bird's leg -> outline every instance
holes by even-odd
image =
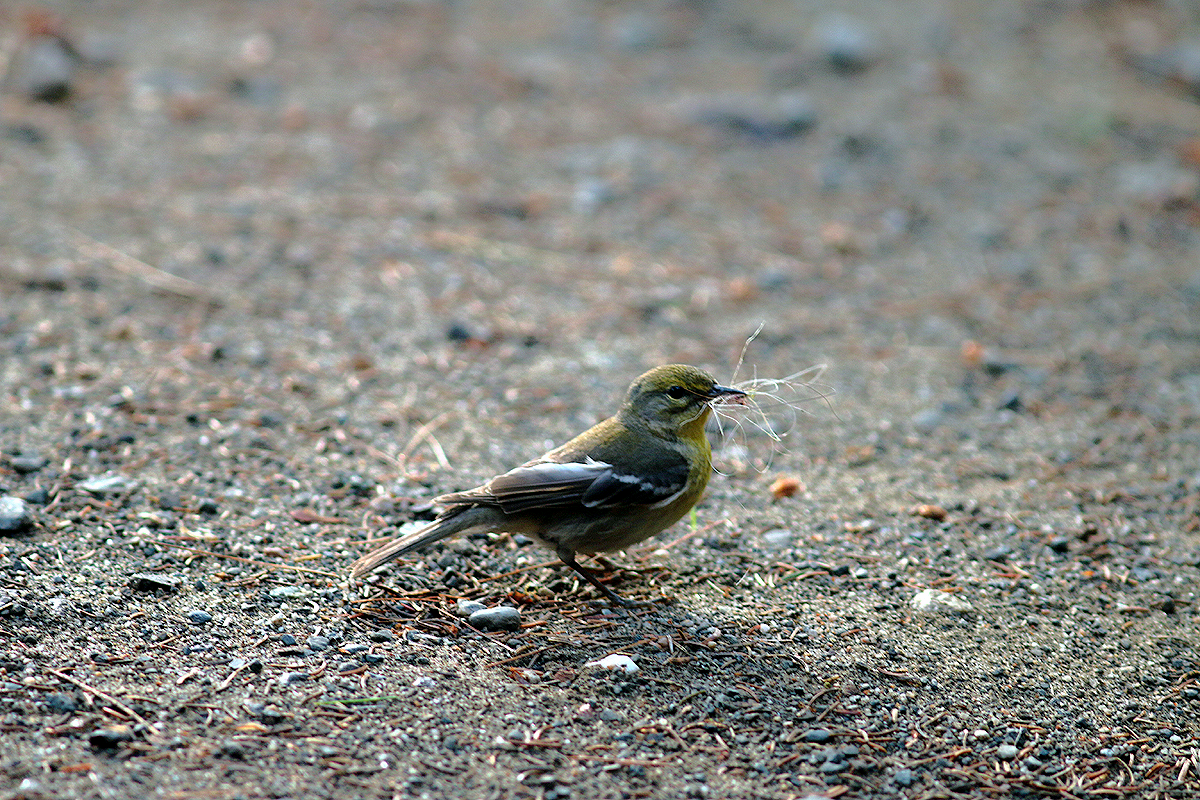
[[[617,594],[604,584],[592,573],[580,565],[576,560],[574,551],[560,546],[557,550],[557,555],[559,559],[597,589],[610,600],[622,606],[628,606],[632,603]]]

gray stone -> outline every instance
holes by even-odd
[[[107,475],[90,478],[78,484],[78,488],[91,494],[99,496],[119,494],[135,489],[140,484],[136,480],[120,475]]]
[[[499,607],[475,611],[467,619],[469,625],[479,630],[486,631],[515,631],[520,628],[521,620],[520,613],[516,608],[508,606],[499,606]]]
[[[475,613],[486,608],[484,604],[477,601],[463,598],[457,601],[455,612],[456,616],[463,618],[469,618]]]
[[[33,518],[28,505],[23,499],[10,495],[0,496],[0,534],[13,534],[23,532],[33,527]]]
[[[128,582],[133,591],[146,592],[172,592],[178,590],[181,584],[180,579],[164,575],[147,573],[133,575]]]

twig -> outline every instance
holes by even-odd
[[[684,534],[672,541],[658,547],[654,547],[644,556],[640,556],[638,560],[645,560],[652,556],[655,552],[668,550],[676,545],[693,537],[711,530],[721,524],[724,520],[718,520],[703,526],[695,529]]]
[[[67,674],[55,669],[47,668],[46,672],[106,701],[125,714],[139,723],[145,725],[149,724],[144,718],[131,708],[114,697]]]
[[[428,440],[430,448],[439,464],[443,469],[450,470],[451,466],[441,445],[433,435],[433,431],[442,425],[449,417],[451,412],[446,411],[420,426],[413,434],[404,448],[395,460],[407,474],[407,458],[423,441]]]
[[[316,575],[339,580],[339,575],[319,570],[283,564],[268,562],[225,554],[189,545],[176,543],[163,540],[153,539],[148,541],[153,544],[191,551],[196,554],[214,557],[265,568],[283,570]]]
[[[107,256],[107,263],[119,271],[143,281],[154,288],[186,298],[204,300],[210,303],[222,305],[229,300],[202,285],[159,269],[90,236],[77,229],[68,227],[67,229],[77,240],[77,245],[82,252],[97,251],[94,255]]]

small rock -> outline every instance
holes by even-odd
[[[79,704],[71,695],[60,693],[54,693],[47,696],[44,701],[47,707],[51,710],[58,713],[71,713],[79,709]]]
[[[297,645],[298,641],[294,635],[285,633],[280,635],[279,639],[281,644],[285,646],[290,647]]]
[[[268,592],[269,596],[274,599],[299,599],[307,596],[312,593],[307,587],[292,585],[275,587]]]
[[[947,510],[940,506],[932,504],[921,504],[914,507],[911,512],[913,515],[937,521],[943,521],[947,518],[948,514]]]
[[[16,472],[23,475],[37,472],[44,468],[48,463],[48,459],[40,455],[31,453],[21,453],[21,454],[10,456],[8,459],[9,466]]]
[[[367,637],[373,641],[379,643],[394,641],[395,637],[392,631],[385,629],[379,629],[371,632]]]
[[[418,676],[413,682],[412,686],[419,688],[432,688],[436,686],[436,681],[432,678],[428,676]]]
[[[807,731],[804,736],[804,741],[812,743],[823,743],[829,741],[833,734],[829,729],[819,728],[815,728]]]
[[[457,601],[455,612],[456,616],[463,618],[468,618],[479,611],[485,610],[486,606],[480,602],[464,598]]]
[[[331,640],[327,637],[319,635],[310,635],[306,641],[306,646],[315,652],[323,651],[329,648],[331,644]]]
[[[1151,205],[1162,205],[1194,197],[1200,188],[1200,178],[1193,169],[1178,165],[1174,159],[1165,159],[1152,163],[1128,163],[1117,170],[1115,181],[1118,191],[1127,198]]]
[[[162,575],[145,573],[132,576],[129,581],[131,589],[138,592],[173,592],[179,589],[181,582],[178,578]]]
[[[935,408],[927,408],[914,415],[911,419],[911,423],[915,431],[920,434],[930,434],[943,425],[952,408],[943,405]]]
[[[773,497],[778,500],[779,499],[791,497],[804,489],[804,485],[796,476],[785,475],[779,477],[771,484],[770,491]]]
[[[247,753],[245,747],[240,743],[233,741],[226,741],[217,748],[215,755],[221,757],[237,760],[245,760]]]
[[[210,613],[202,610],[194,610],[188,612],[186,616],[189,622],[196,625],[202,625],[212,621],[213,617]]]
[[[113,750],[123,743],[127,743],[133,740],[132,731],[128,726],[120,725],[97,730],[90,734],[88,740],[91,747],[97,750]]]
[[[572,210],[579,214],[593,214],[601,207],[614,201],[616,193],[611,184],[604,180],[597,178],[589,178],[577,183],[572,199]]]
[[[903,787],[909,787],[914,781],[914,775],[911,769],[904,768],[897,770],[894,777],[895,783]]]
[[[843,771],[849,768],[849,762],[829,760],[821,764],[820,771],[827,774],[835,774]]]
[[[863,25],[850,17],[838,14],[821,20],[814,31],[816,42],[822,57],[834,71],[848,74],[864,71],[877,59],[877,47],[872,37]]]
[[[1063,536],[1058,536],[1050,540],[1046,545],[1054,552],[1060,554],[1064,554],[1070,551],[1070,538]]]
[[[1011,744],[999,745],[996,752],[997,758],[1003,761],[1010,761],[1016,758],[1019,752],[1018,748]]]
[[[952,593],[933,589],[927,589],[920,592],[910,600],[910,606],[914,609],[921,612],[934,613],[938,612],[960,614],[973,610],[971,604]]]
[[[515,631],[519,629],[521,624],[520,612],[516,608],[509,606],[500,606],[495,608],[478,610],[471,614],[467,620],[468,624],[479,630],[486,631]]]
[[[617,654],[613,654],[602,659],[586,662],[585,666],[594,667],[607,670],[619,670],[629,674],[637,673],[640,669],[636,663],[629,656]]]
[[[23,499],[10,495],[0,496],[0,534],[10,535],[23,532],[33,527],[33,518],[28,505]]]
[[[283,686],[287,686],[296,683],[307,681],[309,677],[308,673],[296,672],[286,672],[279,678],[280,682]]]
[[[810,99],[804,94],[788,94],[768,99],[753,97],[731,97],[715,102],[711,108],[700,111],[697,117],[700,122],[712,126],[756,144],[768,144],[805,135],[817,125],[817,113]]]
[[[763,533],[764,544],[773,549],[782,549],[791,546],[795,541],[795,535],[792,531],[781,528],[774,528]]]
[[[1002,544],[987,550],[984,554],[985,560],[1001,563],[1005,562],[1012,553],[1012,548]]]
[[[139,485],[139,481],[120,475],[108,475],[90,478],[78,484],[78,488],[91,494],[99,496],[118,494],[133,490]]]
[[[52,36],[40,36],[33,40],[14,66],[14,71],[20,91],[32,100],[49,103],[62,103],[70,97],[76,69],[76,61],[61,40]]]

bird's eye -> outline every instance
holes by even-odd
[[[677,400],[687,397],[689,393],[684,387],[676,385],[669,388],[666,393],[669,398]]]

